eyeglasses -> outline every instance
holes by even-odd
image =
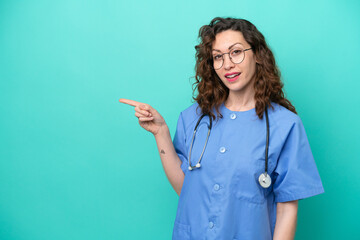
[[[245,56],[245,51],[252,49],[253,48],[244,49],[240,48],[236,48],[227,53],[220,54],[214,55],[212,59],[213,61],[213,66],[215,70],[216,70],[220,69],[223,65],[224,61],[224,56],[225,54],[229,54],[229,57],[231,61],[235,64],[239,64],[240,63],[244,60]]]

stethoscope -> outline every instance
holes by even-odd
[[[191,144],[189,154],[189,166],[188,168],[190,171],[197,168],[200,168],[201,166],[200,162],[204,153],[212,127],[212,118],[207,114],[203,114],[199,119],[196,124],[194,130]],[[191,166],[191,154],[194,140],[197,129],[198,126],[202,118],[207,115],[208,115],[210,122],[211,123],[206,125],[208,125],[208,130],[207,134],[206,141],[199,159],[196,165],[195,166]],[[271,179],[267,172],[268,168],[268,157],[269,137],[269,122],[268,117],[267,106],[265,107],[266,123],[267,133],[266,138],[265,159],[265,172],[260,175],[258,179],[260,185],[264,188],[268,188],[271,184]]]

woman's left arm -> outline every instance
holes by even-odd
[[[282,202],[278,202],[277,204],[276,221],[273,240],[293,240],[295,235],[296,226],[297,220],[298,200],[294,200],[296,201]]]

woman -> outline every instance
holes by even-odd
[[[249,239],[253,240],[278,239],[293,239],[295,234],[297,215],[298,200],[319,194],[324,192],[303,125],[292,104],[284,96],[280,73],[276,65],[274,57],[263,36],[252,23],[243,19],[225,18],[214,18],[209,25],[205,25],[199,30],[200,44],[196,46],[196,77],[195,87],[198,91],[196,102],[180,113],[174,138],[172,143],[168,127],[159,113],[149,105],[121,98],[120,102],[135,106],[135,114],[141,126],[154,134],[165,173],[176,192],[180,195],[173,233],[173,239]],[[202,114],[208,114],[200,120],[193,142],[194,128]],[[266,149],[267,133],[269,133],[268,147]],[[208,125],[212,126],[208,137]]]

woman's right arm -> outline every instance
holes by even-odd
[[[139,123],[141,127],[150,132],[154,135],[157,144],[158,150],[165,173],[170,183],[179,196],[181,191],[184,178],[184,173],[181,168],[181,161],[176,152],[171,138],[169,129],[162,116],[153,108],[148,104],[142,103],[127,99],[120,99],[119,101],[123,103],[128,104],[135,107],[135,116],[139,119]]]
[[[184,173],[180,167],[182,163],[175,150],[170,134],[167,124],[164,127],[159,130],[157,134],[154,134],[161,160],[165,173],[169,181],[174,189],[179,196],[181,191],[184,178]]]

